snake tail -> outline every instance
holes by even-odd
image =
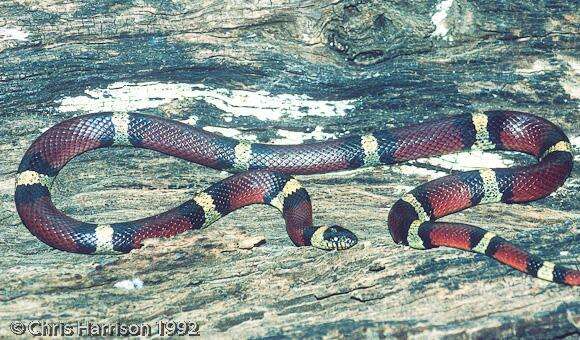
[[[486,149],[518,151],[530,154],[539,161],[535,164],[511,168],[490,169],[462,172],[442,177],[426,183],[410,191],[394,204],[389,214],[388,220],[389,230],[395,242],[407,245],[417,249],[427,249],[443,246],[484,254],[504,264],[535,277],[554,282],[575,286],[580,285],[580,271],[560,266],[532,255],[504,239],[481,228],[465,224],[435,222],[438,218],[481,204],[500,202],[510,204],[530,202],[547,196],[562,185],[571,172],[573,160],[571,143],[560,129],[551,123],[539,117],[511,112],[491,112],[483,116],[474,116],[474,127],[472,143],[479,144]]]

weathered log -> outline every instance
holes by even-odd
[[[580,140],[578,65],[578,10],[574,1],[478,1],[455,0],[412,2],[354,1],[159,1],[135,2],[48,0],[38,1],[0,1],[0,210],[2,255],[0,259],[0,334],[8,336],[10,321],[150,323],[163,319],[198,321],[203,335],[225,332],[246,337],[286,336],[334,337],[353,333],[362,336],[483,338],[512,336],[558,338],[579,336],[580,304],[578,290],[533,279],[479,255],[447,249],[417,251],[393,244],[385,225],[389,207],[407,190],[436,176],[471,167],[516,165],[530,160],[519,154],[486,155],[470,154],[417,161],[404,165],[300,178],[313,196],[316,220],[341,223],[356,232],[363,243],[354,249],[340,253],[293,247],[286,235],[278,212],[262,206],[243,208],[206,229],[168,240],[150,241],[145,248],[124,256],[81,256],[56,251],[41,243],[21,224],[13,204],[13,180],[22,153],[41,132],[63,119],[88,112],[139,111],[185,121],[214,132],[266,142],[301,142],[417,122],[439,116],[501,108],[533,112],[551,120],[567,131],[577,151]],[[148,151],[110,148],[89,153],[72,161],[60,174],[52,191],[57,206],[72,216],[90,222],[113,222],[151,215],[181,203],[198,190],[228,175]],[[478,207],[449,218],[485,227],[548,259],[577,268],[580,215],[580,169],[577,163],[572,176],[560,190],[544,200],[521,206],[491,205]],[[144,284],[117,284],[135,278]]]

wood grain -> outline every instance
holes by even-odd
[[[256,205],[231,214],[207,229],[168,240],[150,241],[144,249],[122,256],[81,256],[54,251],[33,237],[21,223],[13,205],[13,181],[20,158],[32,141],[50,126],[66,118],[89,112],[131,110],[164,116],[266,142],[284,138],[323,138],[409,124],[440,116],[491,109],[513,109],[538,113],[563,127],[578,152],[580,138],[578,67],[578,10],[573,1],[335,1],[259,0],[247,1],[131,1],[9,0],[0,2],[0,234],[0,286],[0,335],[10,335],[8,324],[13,320],[77,321],[151,323],[163,319],[200,321],[202,335],[257,337],[277,336],[329,338],[346,336],[416,338],[575,338],[580,333],[580,291],[533,279],[479,255],[447,249],[417,251],[393,244],[385,225],[389,207],[409,189],[430,179],[433,172],[450,173],[452,165],[420,161],[413,164],[300,178],[313,196],[315,219],[321,222],[339,222],[357,233],[362,243],[354,249],[340,253],[293,247],[284,230],[283,221],[274,209]],[[112,222],[148,216],[179,204],[203,188],[226,175],[170,157],[143,150],[113,149],[90,152],[72,161],[58,176],[53,192],[56,205],[70,215],[91,222]],[[522,206],[492,205],[478,207],[448,218],[483,226],[552,261],[579,267],[580,167],[576,157],[574,174],[561,189],[546,199]],[[129,290],[115,287],[115,283],[135,278],[142,280],[144,288]],[[509,153],[500,160],[522,165],[529,158]],[[462,168],[463,157],[450,164]]]

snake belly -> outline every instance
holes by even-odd
[[[525,273],[545,280],[571,285],[580,285],[580,271],[569,269],[535,257],[495,234],[466,224],[434,222],[439,218],[479,204],[498,202],[510,203],[524,203],[545,197],[562,185],[571,172],[573,162],[572,147],[566,135],[555,125],[544,119],[528,113],[509,111],[488,111],[448,117],[410,126],[313,143],[294,145],[274,145],[255,143],[219,136],[182,123],[158,117],[132,113],[92,114],[69,119],[49,129],[34,142],[24,155],[18,170],[15,198],[17,210],[24,224],[42,241],[58,249],[79,253],[126,252],[141,246],[143,239],[154,237],[168,237],[187,230],[204,227],[230,212],[245,205],[256,203],[270,204],[282,211],[290,238],[298,246],[335,239],[335,249],[344,249],[353,245],[353,236],[341,239],[328,236],[329,227],[319,228],[312,226],[311,206],[307,193],[291,175],[305,175],[392,164],[471,149],[515,151],[533,155],[538,163],[519,167],[461,172],[426,183],[412,190],[395,203],[388,216],[389,231],[395,242],[422,249],[446,246],[484,254]],[[127,146],[154,150],[215,169],[239,174],[215,184],[180,206],[161,214],[136,221],[101,225],[81,222],[67,216],[54,207],[50,195],[50,187],[56,175],[73,157],[90,150],[110,146]]]

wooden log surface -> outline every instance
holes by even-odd
[[[408,124],[440,116],[491,109],[511,109],[532,112],[552,120],[566,131],[577,153],[580,147],[578,35],[578,6],[572,1],[336,1],[260,0],[238,1],[135,1],[7,0],[0,2],[0,230],[0,335],[10,335],[10,321],[153,323],[162,319],[199,321],[201,334],[252,337],[276,336],[330,338],[354,334],[359,337],[478,338],[501,337],[578,338],[580,323],[579,290],[533,279],[482,256],[450,249],[419,251],[393,244],[385,225],[389,207],[410,188],[453,171],[489,166],[501,167],[529,163],[529,157],[514,153],[492,154],[469,153],[415,161],[402,165],[322,175],[300,177],[313,198],[316,221],[339,222],[357,233],[362,244],[343,253],[292,247],[277,211],[260,205],[239,210],[208,228],[171,239],[148,242],[143,249],[121,256],[83,256],[56,251],[35,239],[20,222],[13,203],[15,170],[26,148],[47,128],[69,117],[91,112],[136,111],[183,121],[225,135],[270,143],[299,143]],[[55,204],[69,215],[90,222],[114,222],[148,216],[175,206],[226,174],[149,151],[120,148],[90,152],[75,159],[60,173],[53,189]],[[547,198],[527,205],[485,205],[448,217],[487,228],[546,258],[578,268],[580,251],[580,167],[576,155],[574,172],[562,188]]]

